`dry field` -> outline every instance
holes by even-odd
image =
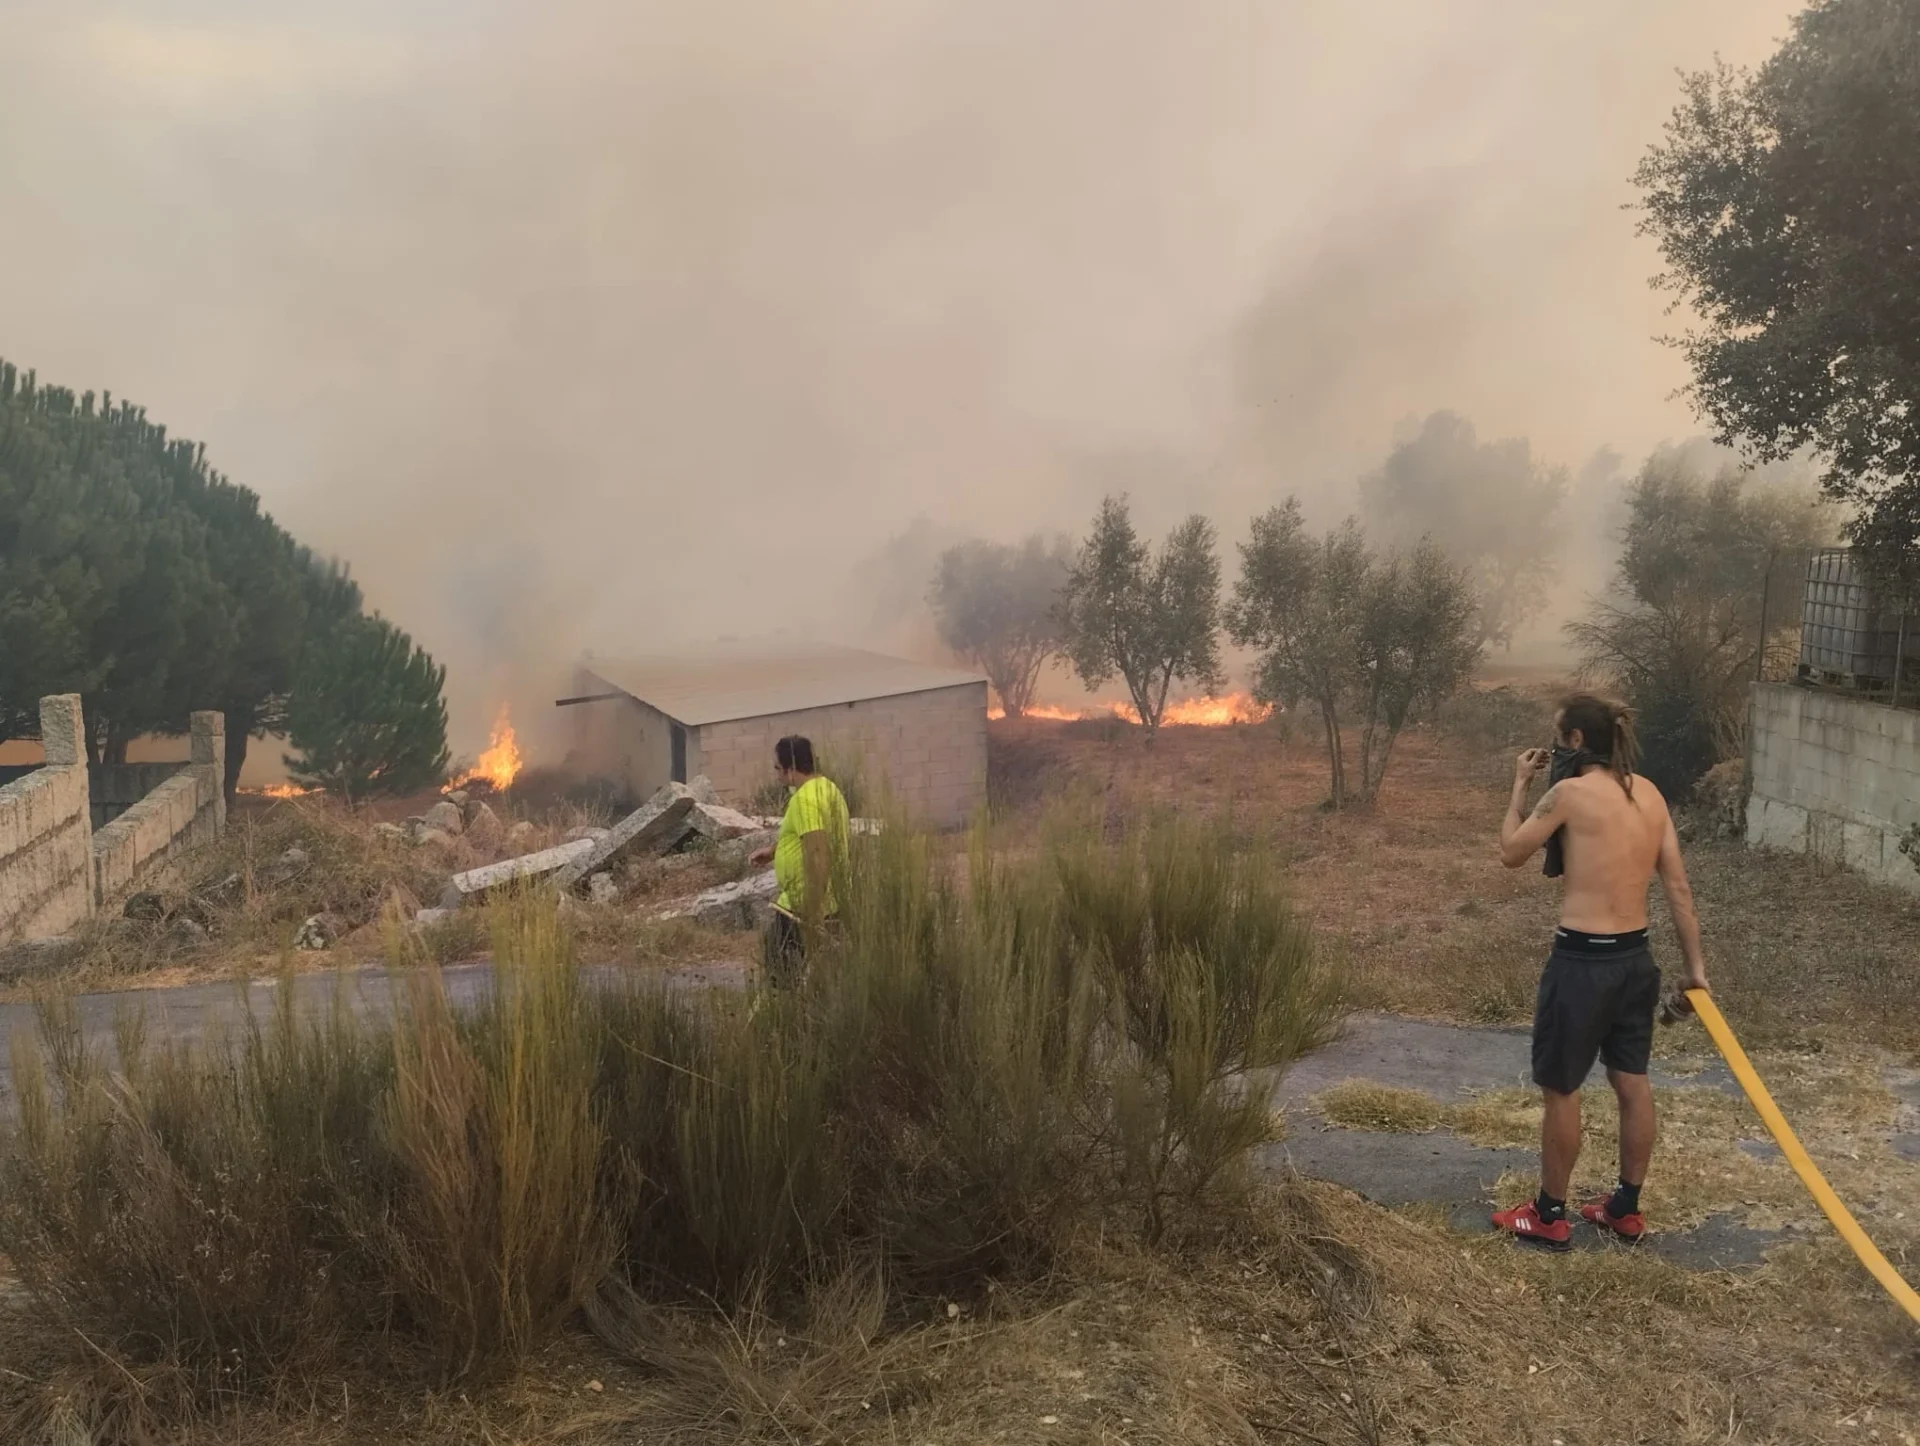
[[[474,1390],[402,1389],[386,1374],[287,1383],[279,1400],[212,1417],[167,1438],[216,1446],[612,1442],[1345,1442],[1475,1446],[1853,1442],[1920,1443],[1920,1335],[1851,1261],[1785,1172],[1738,1147],[1760,1133],[1742,1103],[1719,1098],[1676,1108],[1654,1169],[1676,1221],[1732,1209],[1756,1224],[1796,1226],[1759,1269],[1691,1271],[1625,1249],[1543,1258],[1414,1210],[1386,1211],[1323,1183],[1281,1183],[1249,1218],[1155,1253],[1090,1237],[1047,1280],[890,1319],[858,1278],[825,1290],[805,1318],[663,1319],[643,1349],[617,1350],[618,1333],[572,1333],[517,1381]],[[1151,750],[1109,725],[995,724],[996,803],[1013,847],[1046,793],[1097,797],[1116,817],[1164,808],[1228,815],[1284,867],[1327,944],[1346,956],[1357,1006],[1472,1024],[1523,1024],[1555,906],[1555,887],[1532,870],[1501,869],[1493,846],[1521,721],[1405,736],[1378,807],[1329,814],[1318,740],[1275,726],[1167,730]],[[1908,1279],[1920,1278],[1920,1171],[1876,1139],[1897,1108],[1887,1073],[1919,1067],[1920,902],[1806,864],[1708,840],[1689,847],[1717,996],[1817,1157]],[[1328,1118],[1385,1131],[1448,1128],[1483,1144],[1529,1145],[1538,1109],[1516,1092],[1451,1107],[1357,1086],[1320,1097]],[[66,1344],[9,1328],[0,1303],[0,1414],[45,1400],[43,1381],[73,1368]],[[725,938],[656,936],[605,921],[599,950],[635,961],[738,948]],[[1701,1032],[1662,1031],[1661,1056],[1679,1069],[1711,1052]],[[1611,1110],[1596,1101],[1583,1168],[1605,1169]],[[41,1411],[30,1438],[79,1446]]]

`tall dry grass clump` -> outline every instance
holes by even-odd
[[[376,1358],[386,1371],[444,1382],[512,1368],[584,1308],[605,1338],[640,1353],[661,1308],[694,1305],[760,1319],[804,1315],[848,1279],[874,1283],[891,1306],[1046,1270],[1082,1232],[1136,1231],[1151,1241],[1229,1201],[1270,1121],[1262,1075],[1324,1040],[1339,1012],[1339,985],[1264,859],[1244,853],[1226,829],[1159,818],[1110,843],[1096,818],[1062,816],[1035,855],[1006,856],[981,832],[963,860],[903,826],[859,838],[838,882],[844,925],[794,986],[753,996],[670,991],[657,982],[586,984],[552,901],[529,896],[497,911],[494,988],[476,1007],[455,1008],[432,960],[392,943],[408,982],[387,1018],[356,1016],[337,980],[331,1008],[302,1016],[289,986],[271,1015],[202,1048],[149,1043],[130,1022],[112,1055],[86,1042],[70,1010],[48,1010],[40,1041],[16,1050],[20,1123],[0,1141],[0,1239],[43,1317],[115,1367],[94,1380],[103,1420],[128,1403],[113,1381],[170,1382],[165,1414]]]

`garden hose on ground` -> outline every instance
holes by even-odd
[[[1911,1318],[1920,1323],[1920,1298],[1870,1240],[1804,1150],[1749,1061],[1723,1016],[1704,989],[1686,990],[1686,997],[1793,1169],[1855,1255]]]

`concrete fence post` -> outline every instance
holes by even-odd
[[[213,802],[215,837],[223,835],[226,818],[224,714],[218,711],[194,711],[190,716],[190,765],[197,769],[210,771],[210,783]]]
[[[45,767],[85,766],[87,754],[80,694],[46,695],[40,699],[40,725]]]

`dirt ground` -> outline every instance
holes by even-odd
[[[1624,1249],[1543,1258],[1414,1206],[1392,1211],[1314,1181],[1284,1188],[1240,1237],[1192,1241],[1179,1258],[1145,1257],[1093,1240],[1060,1280],[877,1330],[826,1323],[804,1336],[748,1326],[724,1340],[690,1337],[686,1353],[635,1361],[579,1336],[520,1382],[466,1395],[400,1394],[342,1383],[290,1383],[282,1402],[204,1425],[179,1439],[213,1443],[605,1443],[642,1441],[1451,1443],[1455,1446],[1602,1446],[1625,1443],[1920,1442],[1920,1331],[1887,1300],[1810,1208],[1783,1164],[1747,1150],[1760,1133],[1742,1101],[1703,1097],[1678,1108],[1655,1164],[1680,1218],[1726,1211],[1793,1229],[1751,1270],[1692,1270]],[[1536,869],[1503,870],[1494,843],[1512,766],[1507,741],[1409,732],[1377,806],[1329,813],[1319,740],[1279,725],[1167,730],[1150,750],[1131,731],[1094,724],[994,724],[995,795],[1015,834],[1048,793],[1091,793],[1116,812],[1163,807],[1222,813],[1289,872],[1328,945],[1347,957],[1358,1007],[1474,1024],[1523,1024],[1555,912],[1557,888]],[[1920,1278],[1920,1169],[1873,1142],[1920,1098],[1901,1083],[1920,1079],[1920,899],[1726,841],[1688,847],[1717,998],[1808,1145],[1908,1279]],[[1485,1144],[1529,1145],[1539,1109],[1521,1092],[1444,1105],[1348,1090],[1320,1102],[1377,1130],[1450,1128]],[[21,1401],[53,1359],[55,1344],[8,1332],[0,1294],[0,1407]],[[1660,1034],[1660,1059],[1677,1074],[1711,1057],[1705,1035],[1690,1025]],[[1597,1101],[1589,1118],[1589,1165],[1611,1149],[1611,1112]]]

